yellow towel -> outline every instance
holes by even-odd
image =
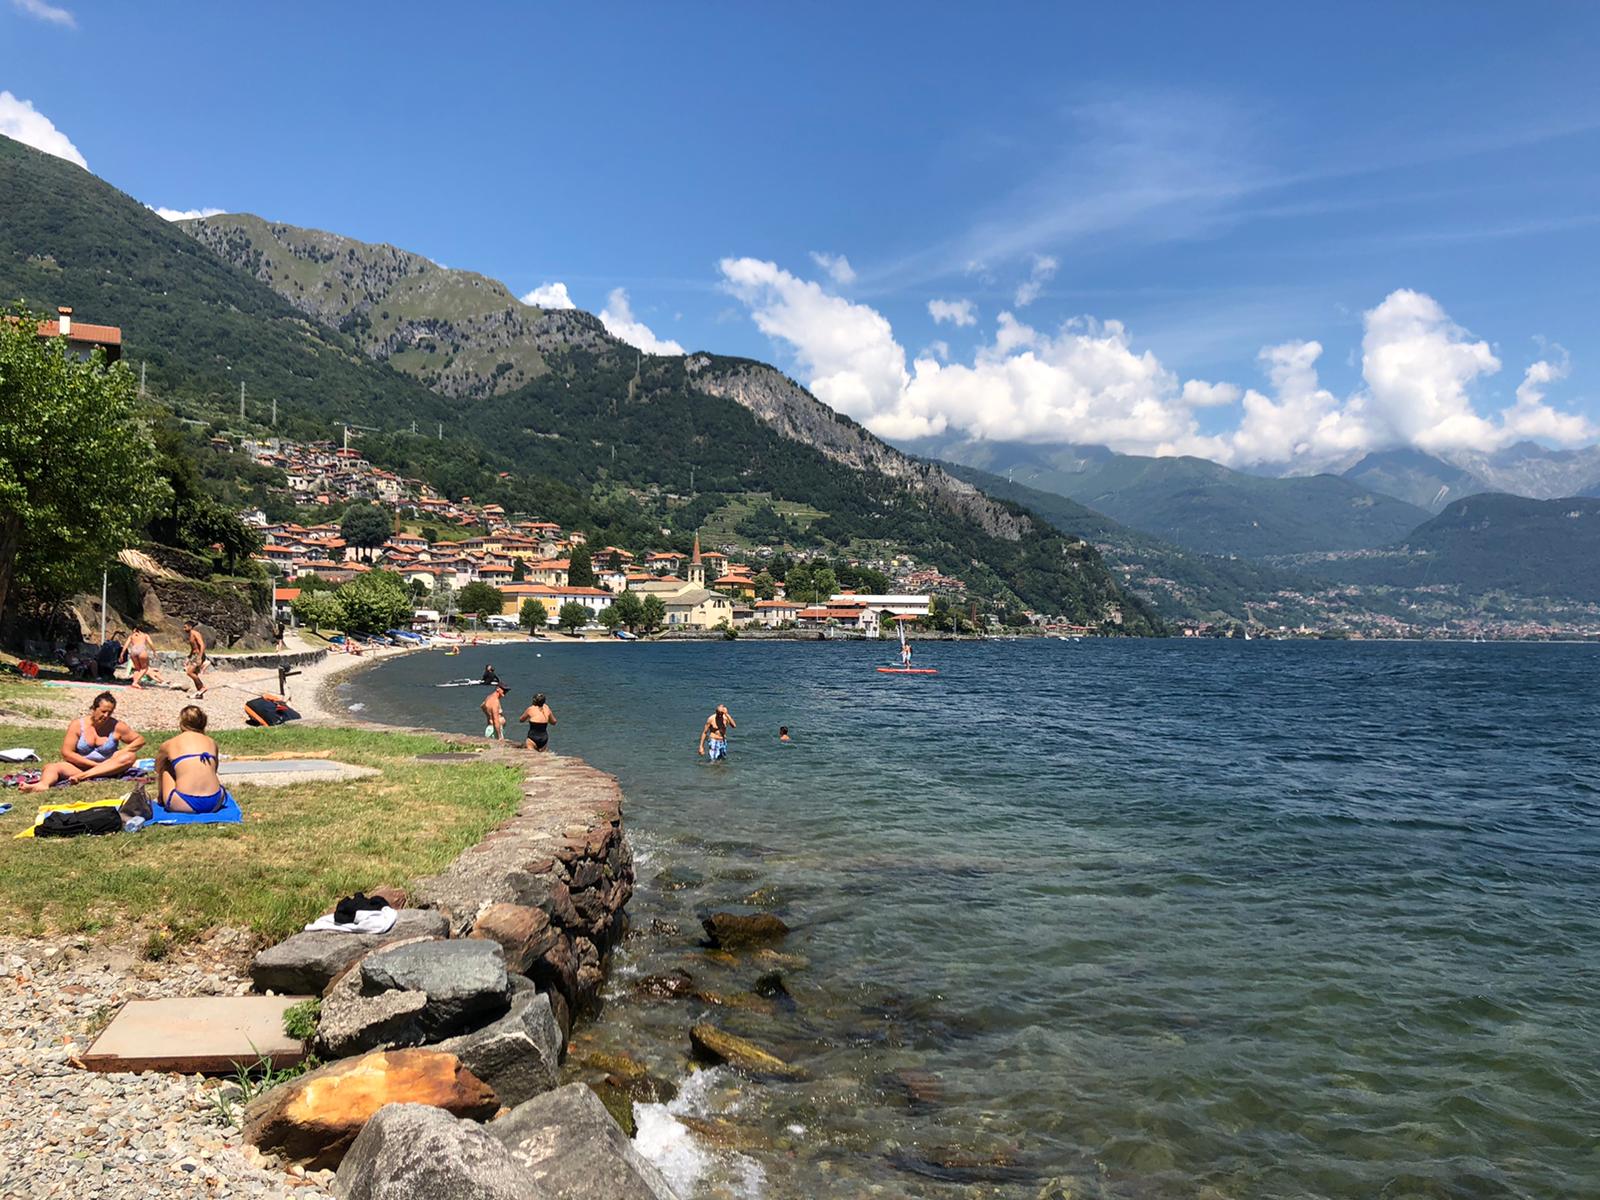
[[[117,808],[127,796],[76,802],[46,804],[38,810],[32,826],[13,836],[18,839],[34,837],[36,827],[52,812],[74,812],[107,807]]]

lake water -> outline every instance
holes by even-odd
[[[917,661],[942,673],[916,679],[875,674],[888,651],[863,643],[523,645],[403,657],[345,685],[364,717],[480,732],[479,690],[430,686],[495,664],[520,706],[543,689],[559,719],[551,743],[620,776],[641,882],[604,1015],[583,1046],[626,1050],[682,1089],[670,1105],[640,1106],[640,1142],[693,1195],[1097,1197],[1547,1197],[1600,1195],[1600,651],[1586,646],[1088,641],[921,644]],[[807,1072],[799,1082],[751,1082],[721,1070],[688,1077],[688,1026],[706,1018],[754,1038]],[[778,959],[719,962],[700,948],[696,914],[742,904],[777,912],[794,928]],[[635,996],[638,976],[676,967],[732,1005]],[[739,721],[726,764],[706,765],[694,752],[701,721],[719,700]],[[756,976],[777,967],[794,1003],[749,998]]]

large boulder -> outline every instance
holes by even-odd
[[[415,1046],[427,1041],[422,1021],[429,999],[427,993],[415,991],[385,991],[372,995],[363,994],[360,971],[350,971],[332,984],[322,1000],[316,1042],[317,1052],[325,1059],[343,1058],[373,1050]]]
[[[328,931],[301,932],[258,954],[251,968],[252,983],[257,990],[289,995],[318,995],[338,975],[359,958],[381,945],[419,937],[441,938],[448,936],[448,921],[442,914],[429,910],[408,909],[398,912],[396,924],[386,934],[374,935]]]
[[[381,1109],[368,1121],[340,1164],[334,1183],[334,1191],[345,1200],[540,1200],[544,1195],[503,1142],[489,1135],[482,1126],[452,1116],[441,1109],[413,1104],[392,1104]]]
[[[750,1041],[704,1022],[693,1027],[690,1032],[691,1047],[696,1057],[714,1063],[725,1063],[753,1075],[798,1078],[804,1073],[800,1069],[786,1062]]]
[[[517,974],[527,974],[532,966],[561,938],[560,931],[552,926],[549,914],[537,907],[507,903],[496,903],[488,906],[478,915],[470,937],[476,939],[485,939],[498,943],[503,950],[506,969]]]
[[[710,944],[719,949],[736,949],[769,944],[784,939],[790,928],[778,917],[770,913],[740,914],[725,912],[716,912],[701,920]]]
[[[530,1173],[541,1195],[552,1200],[589,1200],[601,1196],[609,1200],[674,1200],[674,1194],[659,1170],[640,1155],[598,1097],[586,1084],[573,1083],[529,1100],[485,1127],[486,1131],[503,1143]]]
[[[421,1104],[439,1108],[456,1115],[484,1121],[501,1107],[492,1089],[464,1067],[455,1055],[428,1049],[377,1052],[335,1063],[286,1082],[252,1101],[245,1110],[242,1134],[248,1143],[314,1169],[335,1168],[370,1117],[388,1104]]]
[[[554,1088],[559,1080],[563,1036],[547,995],[536,992],[532,984],[518,976],[512,976],[515,988],[509,1013],[479,1030],[442,1041],[431,1048],[456,1055],[472,1073],[490,1085],[503,1104],[514,1106]]]
[[[428,1037],[445,1036],[461,1031],[487,1016],[505,1012],[510,998],[510,985],[500,945],[488,940],[420,941],[364,958],[359,967],[361,992],[368,995],[394,990],[426,993],[427,1003],[418,1015],[419,1024]]]

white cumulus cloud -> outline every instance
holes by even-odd
[[[686,352],[677,341],[660,338],[634,315],[625,289],[618,287],[609,293],[606,305],[598,315],[604,326],[612,335],[645,352],[657,355],[680,356]]]
[[[975,325],[977,318],[973,302],[965,299],[955,300],[931,299],[927,305],[927,310],[935,323],[949,322],[959,327]]]
[[[20,99],[7,90],[0,90],[0,133],[44,152],[64,159],[86,169],[88,165],[83,155],[67,136],[58,129],[49,118],[35,109],[31,101]]]
[[[77,23],[73,14],[65,8],[50,4],[43,0],[12,0],[13,7],[18,11],[41,20],[68,28],[76,28]]]
[[[577,307],[569,295],[567,286],[564,282],[554,281],[541,284],[519,298],[523,304],[549,309],[573,309]]]
[[[1035,255],[1028,279],[1018,286],[1014,298],[1015,307],[1021,308],[1026,307],[1034,302],[1041,293],[1044,286],[1055,274],[1060,264],[1053,256]]]
[[[164,207],[147,205],[151,210],[164,219],[170,221],[175,221],[208,217],[222,214],[226,211],[220,208],[206,207],[195,209],[180,210]]]
[[[999,314],[993,340],[977,348],[969,362],[950,362],[948,345],[933,342],[911,362],[884,315],[765,260],[729,257],[720,263],[724,289],[745,303],[759,329],[790,348],[799,374],[821,400],[887,438],[910,438],[956,432],[985,439],[1104,444],[1122,452],[1154,454],[1193,453],[1236,465],[1275,464],[1303,470],[1326,469],[1368,451],[1404,446],[1435,453],[1497,449],[1523,437],[1570,445],[1595,440],[1594,423],[1546,404],[1546,388],[1566,374],[1565,359],[1544,358],[1529,367],[1513,405],[1486,417],[1474,402],[1473,389],[1501,366],[1487,345],[1456,325],[1433,297],[1399,288],[1364,315],[1363,386],[1342,397],[1321,384],[1317,368],[1324,346],[1312,339],[1265,346],[1257,360],[1269,383],[1265,390],[1181,377],[1149,351],[1137,349],[1123,323],[1080,316],[1051,329],[1034,328],[1009,311]],[[1230,429],[1202,432],[1197,411],[1238,414]]]
[[[836,255],[819,251],[811,251],[810,257],[836,284],[849,285],[856,280],[857,274],[844,254]]]

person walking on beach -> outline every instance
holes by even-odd
[[[719,704],[704,724],[699,742],[698,753],[713,762],[726,758],[728,730],[737,726],[725,704]]]
[[[484,731],[484,736],[496,740],[504,740],[505,715],[501,703],[508,690],[507,685],[498,681],[480,706],[488,722]]]
[[[546,701],[545,693],[537,693],[533,698],[532,703],[524,710],[519,719],[527,724],[526,748],[541,752],[546,750],[549,738],[548,727],[556,723],[556,718]]]
[[[165,680],[150,666],[154,649],[150,636],[145,629],[136,627],[130,634],[123,652],[130,665],[131,675],[131,689],[142,690],[141,686],[142,680],[149,679],[159,685],[165,686]]]
[[[185,666],[185,673],[194,685],[194,699],[204,700],[207,688],[200,678],[208,663],[206,642],[194,620],[185,620],[184,626],[189,652]]]

